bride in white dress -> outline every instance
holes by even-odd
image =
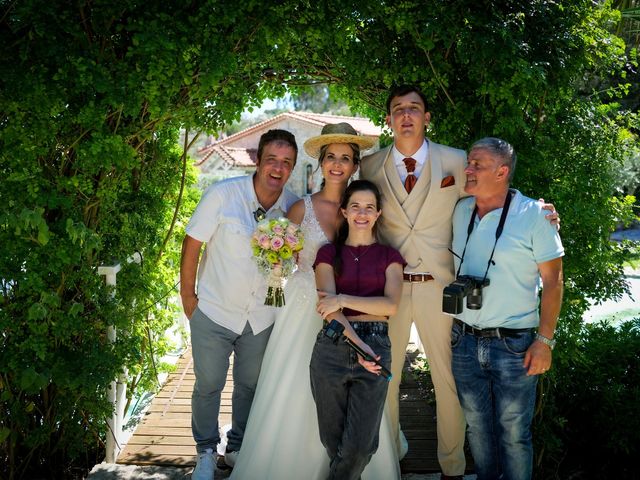
[[[329,470],[329,457],[320,441],[315,405],[310,388],[309,365],[315,338],[322,326],[322,319],[316,311],[317,298],[313,266],[318,248],[333,239],[341,218],[339,211],[340,200],[350,178],[357,170],[360,157],[360,149],[370,148],[374,143],[372,139],[360,136],[348,123],[324,126],[321,136],[310,138],[304,146],[308,154],[319,159],[324,179],[324,187],[320,192],[305,197],[292,206],[288,216],[292,221],[300,224],[305,236],[305,243],[298,260],[298,269],[285,286],[285,306],[280,309],[263,359],[262,368],[239,456],[230,478],[236,480],[287,480],[291,479],[326,480]],[[391,430],[386,415],[381,424],[378,450],[362,475],[362,480],[392,480],[400,478],[400,468],[395,443],[391,438]]]

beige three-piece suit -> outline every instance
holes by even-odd
[[[452,317],[442,313],[442,289],[454,280],[453,259],[449,251],[452,241],[452,216],[457,201],[464,195],[466,156],[464,151],[429,142],[428,158],[413,190],[408,195],[399,176],[390,146],[362,159],[361,178],[373,181],[379,188],[383,196],[382,207],[383,213],[377,226],[381,241],[399,250],[407,263],[405,272],[430,273],[436,280],[414,283],[404,282],[402,296],[397,314],[389,319],[389,334],[392,344],[392,368],[393,378],[390,384],[387,401],[394,431],[397,435],[399,420],[399,386],[412,322],[415,323],[427,356],[436,393],[438,457],[443,472],[449,475],[459,475],[464,472],[465,462],[463,451],[465,427],[464,417],[458,400],[451,368],[451,337]]]

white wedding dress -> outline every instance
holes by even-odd
[[[305,214],[301,225],[305,238],[304,247],[299,256],[298,269],[289,280],[285,288],[285,306],[279,310],[263,360],[262,367],[243,442],[237,461],[230,478],[236,480],[325,480],[329,470],[329,458],[319,438],[316,410],[310,387],[309,364],[316,336],[322,326],[322,320],[315,310],[317,298],[313,264],[318,249],[328,241],[318,222],[309,196],[304,196]],[[378,450],[363,473],[362,480],[389,480],[400,479],[400,466],[386,413],[381,422],[379,445]]]

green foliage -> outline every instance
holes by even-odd
[[[0,353],[0,462],[7,475],[15,478],[41,470],[60,476],[71,463],[98,462],[108,409],[104,392],[109,381],[127,368],[133,389],[154,387],[152,355],[158,356],[168,347],[160,340],[174,313],[164,299],[175,283],[181,234],[197,197],[187,188],[194,180],[181,149],[175,148],[179,130],[217,132],[240,117],[240,111],[303,85],[326,83],[356,110],[382,124],[386,91],[393,82],[420,83],[429,99],[433,119],[430,137],[461,148],[484,135],[500,136],[514,143],[520,159],[515,183],[525,194],[551,199],[562,215],[567,291],[560,334],[568,346],[579,329],[587,298],[611,298],[622,293],[622,250],[607,241],[615,222],[629,217],[629,202],[613,199],[613,173],[636,141],[637,119],[621,114],[617,98],[630,89],[624,77],[636,58],[626,57],[624,42],[610,33],[621,17],[608,4],[583,0],[568,2],[472,1],[332,2],[233,2],[229,0],[182,2],[135,2],[131,0],[81,2],[0,2],[0,191],[1,295],[0,326],[5,347]],[[123,266],[115,293],[105,287],[96,267],[125,259],[135,251],[143,252],[144,264]],[[110,324],[118,329],[118,342],[110,345],[105,334]],[[560,436],[547,451],[551,458],[563,449]],[[540,411],[558,427],[568,419]],[[591,79],[619,78],[604,89]]]
[[[172,324],[177,310],[157,301],[174,292],[181,235],[188,212],[197,199],[192,191],[180,192],[182,176],[187,186],[195,180],[176,145],[178,123],[166,106],[176,102],[176,76],[180,87],[184,65],[155,63],[146,66],[122,60],[129,54],[119,42],[132,33],[144,12],[131,12],[131,18],[118,18],[105,6],[100,11],[35,1],[33,5],[9,5],[2,40],[7,55],[3,55],[0,95],[0,170],[4,185],[0,191],[1,294],[0,326],[4,347],[0,353],[0,477],[16,478],[35,475],[69,476],[73,464],[89,466],[101,461],[110,406],[106,400],[106,387],[118,374],[128,369],[130,394],[157,387],[152,356],[160,357],[170,348],[162,334]],[[123,264],[115,293],[106,286],[96,267],[121,262],[137,250],[145,257],[142,266]],[[118,341],[111,345],[106,336],[109,325],[117,328]],[[168,48],[165,37],[146,44],[144,48]],[[182,206],[170,235],[174,211]],[[103,30],[111,22],[113,30]]]
[[[335,96],[331,97],[329,87],[325,84],[314,84],[314,85],[295,89],[291,98],[295,111],[308,111],[318,113],[328,113],[344,115],[351,115],[345,103],[341,101],[337,101]]]
[[[544,376],[540,386],[542,393],[540,407],[545,409],[545,415],[537,417],[534,433],[537,450],[543,452],[536,469],[538,478],[633,478],[637,469],[636,460],[639,453],[640,437],[640,421],[637,414],[637,402],[640,395],[640,319],[636,319],[614,327],[606,323],[585,325],[574,337],[564,339],[563,348],[555,353],[553,374]],[[550,423],[549,418],[563,418],[562,424]],[[565,448],[558,448],[561,441]]]

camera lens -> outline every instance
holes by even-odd
[[[466,307],[471,310],[477,310],[481,309],[482,305],[482,288],[473,288],[467,298],[467,302]]]

